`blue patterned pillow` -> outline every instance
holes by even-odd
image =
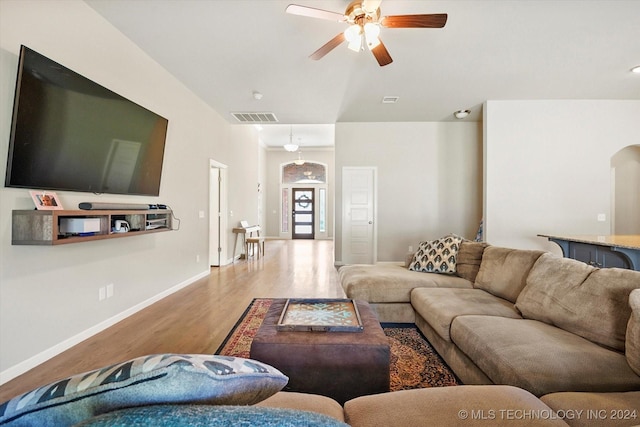
[[[161,354],[141,357],[116,365],[74,376],[33,390],[0,405],[0,425],[15,426],[69,426],[98,415],[118,409],[154,404],[173,403],[199,403],[219,405],[250,405],[261,401],[281,390],[289,379],[274,367],[252,360],[218,355],[193,355]]]
[[[121,427],[134,426],[173,427],[192,427],[196,426],[217,427],[239,426],[268,427],[348,427],[348,425],[326,415],[307,411],[279,408],[247,406],[169,405],[157,405],[144,407],[124,409],[105,414],[85,421],[75,427],[109,427],[116,426]]]

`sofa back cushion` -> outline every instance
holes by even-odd
[[[494,295],[510,301],[515,302],[519,294],[526,284],[526,279],[532,267],[537,260],[544,252],[540,251],[505,248],[493,246],[488,246],[483,252],[481,265],[475,281],[474,287],[482,289]]]
[[[463,240],[460,246],[457,257],[457,275],[473,283],[475,282],[481,264],[483,253],[488,244],[483,242],[478,242]]]
[[[625,351],[628,363],[635,372],[640,376],[640,289],[636,289],[631,292],[629,299],[629,304],[632,311],[627,327],[626,334],[626,347]]]
[[[640,287],[640,272],[625,269],[609,268],[600,269],[572,259],[558,257],[551,254],[544,254],[536,263],[528,277],[527,284],[516,301],[516,306],[525,318],[535,319],[558,327],[583,337],[591,341],[624,352],[626,330],[631,311],[629,304],[629,296],[632,290]]]

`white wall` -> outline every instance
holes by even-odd
[[[485,120],[485,237],[489,243],[501,246],[550,250],[560,255],[559,247],[536,234],[574,234],[604,235],[611,233],[611,159],[621,148],[640,143],[640,101],[549,100],[545,101],[487,101],[484,108]],[[606,214],[606,222],[597,222],[597,214]],[[640,182],[635,182],[633,187],[640,192]]]
[[[268,186],[268,156],[266,147],[260,141],[258,155],[259,160],[258,163],[258,190],[257,194],[258,198],[258,217],[257,224],[264,228],[266,221],[266,213],[267,199],[268,195],[266,190]],[[267,235],[265,232],[260,235]]]
[[[229,150],[232,164],[236,166],[229,169],[229,180],[231,184],[228,200],[229,216],[229,228],[238,227],[241,220],[246,220],[251,225],[259,223],[258,211],[257,185],[259,181],[261,159],[260,150],[258,146],[258,132],[252,125],[231,125],[230,130],[230,139]],[[227,252],[230,254],[233,249],[233,242]],[[232,241],[236,238],[233,234]]]
[[[19,49],[22,43],[167,118],[169,124],[160,197],[97,195],[87,193],[58,192],[65,207],[75,209],[80,201],[97,201],[169,204],[181,221],[179,231],[51,247],[11,246],[11,210],[16,209],[33,209],[28,190],[0,188],[0,384],[8,380],[149,303],[208,274],[208,190],[209,158],[229,166],[229,205],[236,217],[229,219],[229,225],[242,216],[257,221],[255,185],[258,180],[257,158],[245,153],[257,152],[257,135],[247,127],[237,128],[230,125],[83,2],[76,0],[39,1],[19,0],[1,0],[0,5],[0,175],[4,177]],[[111,283],[115,285],[115,297],[98,302],[98,288]],[[227,240],[232,245],[234,236],[227,230]],[[204,218],[199,218],[199,211],[204,211]]]
[[[378,261],[403,261],[410,245],[415,249],[420,241],[437,238],[449,233],[455,233],[471,239],[475,237],[482,214],[482,130],[480,122],[424,122],[416,123],[336,123],[336,187],[335,250],[337,263],[342,261],[342,226],[340,213],[342,209],[342,168],[346,166],[376,166],[378,171],[377,214],[376,223],[378,238]]]

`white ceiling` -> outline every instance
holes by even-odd
[[[340,122],[376,122],[445,121],[454,120],[452,113],[459,109],[471,109],[472,113],[466,120],[481,121],[483,101],[491,99],[640,99],[640,75],[629,72],[630,68],[640,64],[640,0],[442,0],[382,0],[381,15],[432,13],[448,13],[448,21],[444,29],[383,29],[380,36],[395,62],[381,68],[369,51],[354,53],[343,44],[318,61],[308,59],[310,54],[346,28],[346,24],[286,14],[285,7],[292,3],[343,13],[350,0],[84,0],[231,123],[238,123],[230,113],[249,111],[274,113],[280,124],[263,126],[262,141],[269,146],[280,146],[289,140],[290,125],[293,124],[294,141],[303,147],[333,145],[333,124]],[[397,104],[382,104],[382,96],[399,96]],[[260,101],[253,98],[254,90],[264,95]]]

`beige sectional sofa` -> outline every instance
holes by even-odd
[[[281,372],[260,362],[215,355],[149,355],[54,382],[0,404],[0,426],[113,425],[156,425],[155,419],[176,425],[196,425],[383,426],[407,427],[428,425],[447,426],[640,426],[640,272],[618,269],[601,269],[543,252],[504,248],[463,241],[455,255],[456,273],[419,273],[398,265],[344,266],[339,272],[347,297],[366,300],[377,310],[381,322],[414,322],[465,385],[389,392],[353,398],[343,405],[325,396],[280,391],[288,380]]]
[[[640,290],[632,291],[640,288],[640,272],[620,269],[599,269],[571,259],[557,257],[551,253],[497,247],[475,242],[463,241],[458,252],[458,271],[454,274],[425,273],[412,271],[401,265],[359,265],[343,266],[338,272],[347,297],[367,300],[377,312],[381,322],[414,322],[464,384],[500,384],[514,386],[528,391],[538,397],[563,392],[575,392],[583,398],[588,392],[595,395],[631,392],[640,411]]]
[[[407,268],[414,254],[409,255],[404,265],[399,265],[394,263],[370,265],[352,265],[342,266],[339,270],[339,277],[345,293],[351,298],[368,301],[370,305],[377,313],[381,322],[410,323],[415,323],[415,311],[411,304],[411,292],[417,288],[472,288],[481,264],[483,252],[487,245],[483,243],[465,241],[461,244],[457,257],[457,267],[456,274],[446,274],[424,273],[412,271]]]

